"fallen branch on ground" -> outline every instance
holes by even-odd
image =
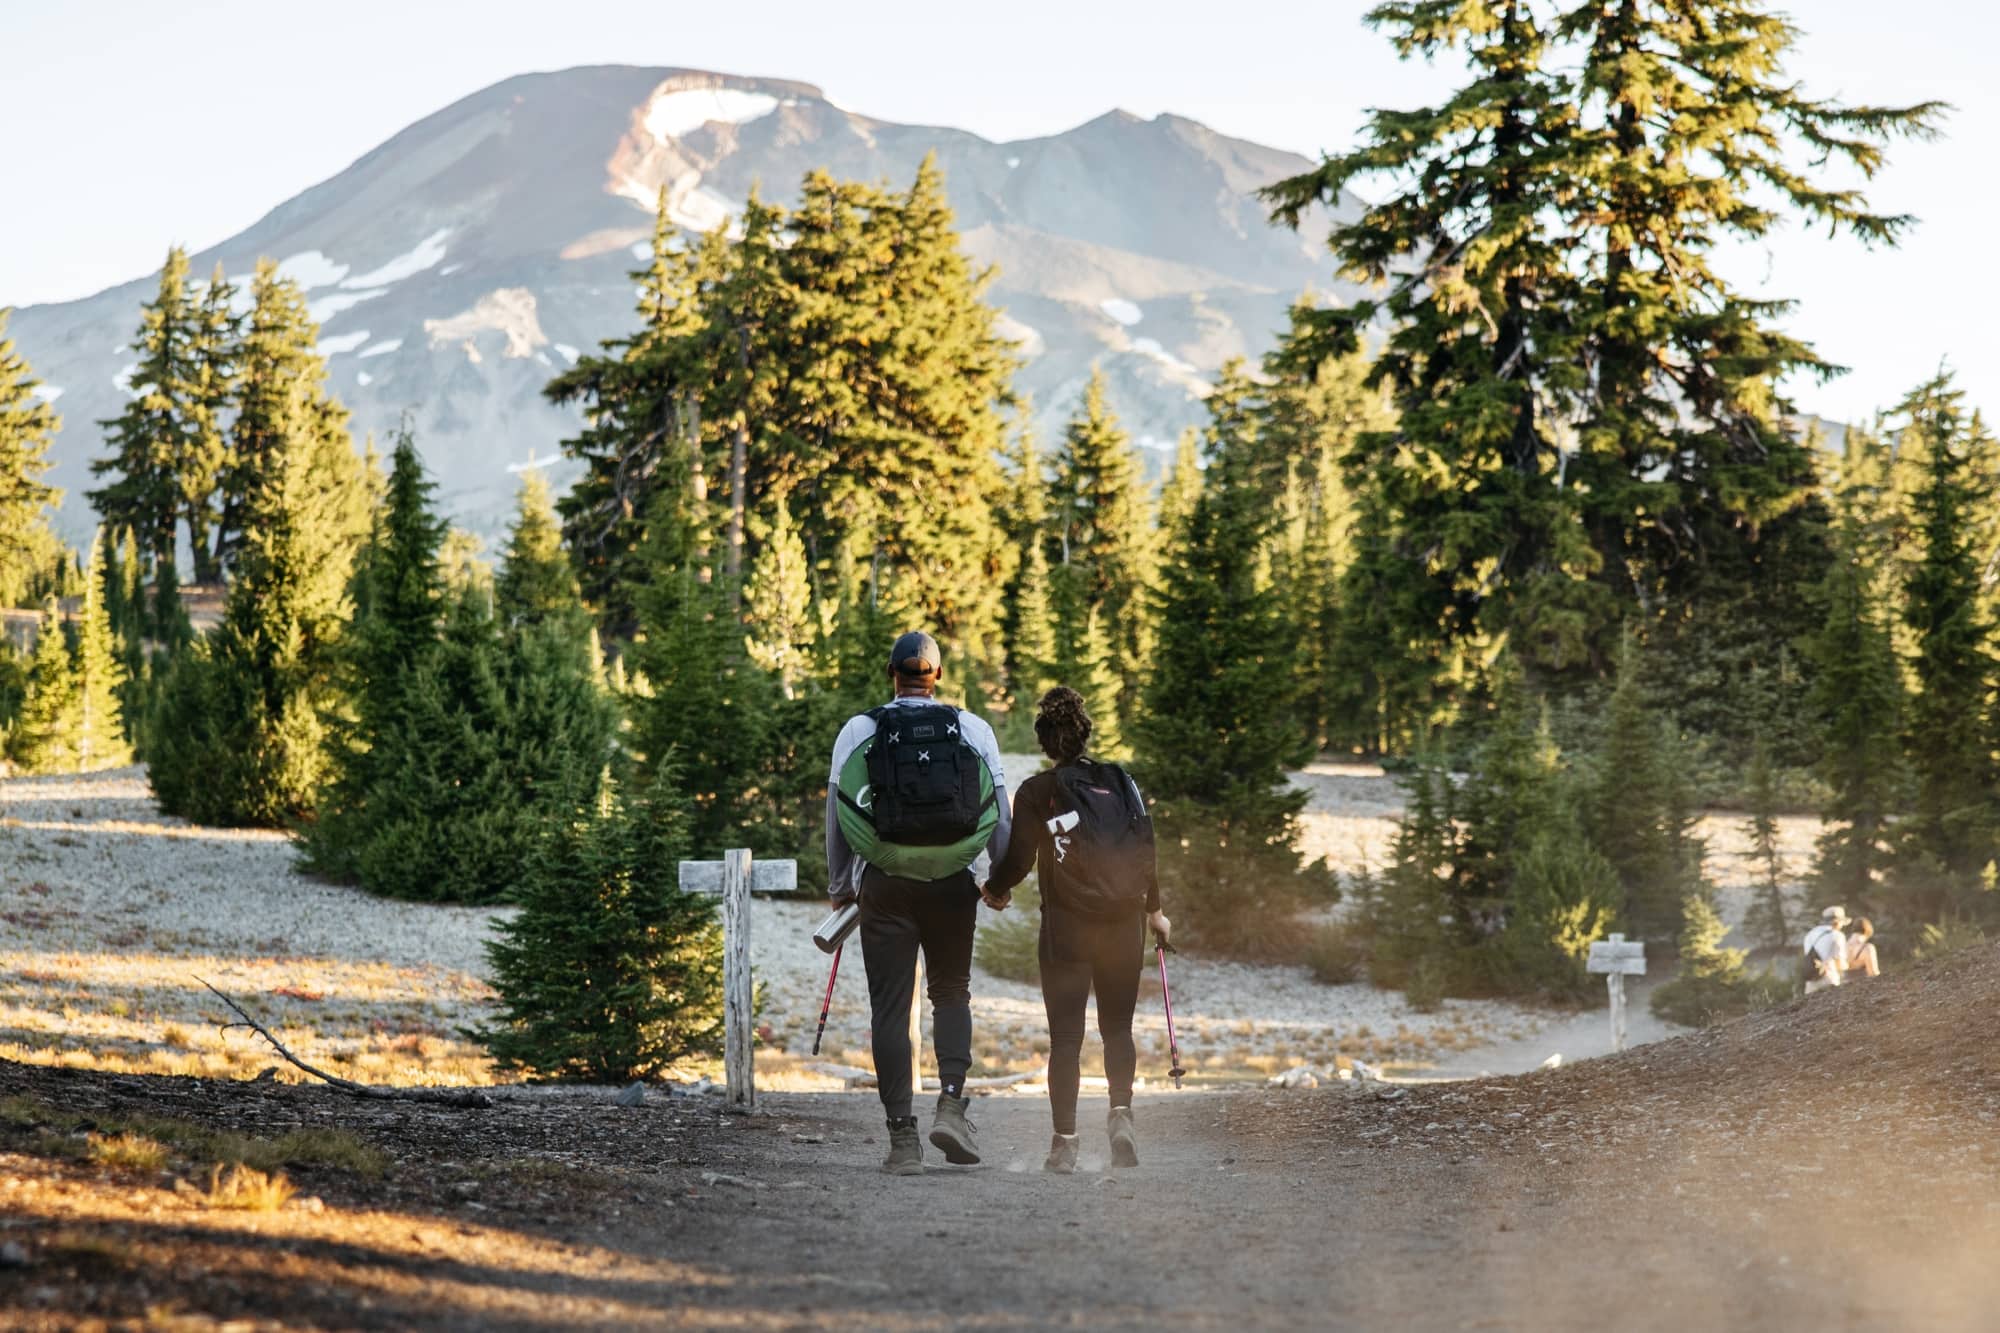
[[[492,1105],[491,1097],[475,1089],[407,1088],[386,1089],[362,1084],[324,1072],[306,1063],[290,1052],[269,1030],[259,1023],[230,996],[198,975],[197,980],[219,998],[239,1017],[240,1021],[219,1025],[223,1031],[238,1027],[248,1028],[264,1039],[284,1059],[302,1071],[350,1094],[370,1099],[414,1101],[466,1108],[486,1108]]]

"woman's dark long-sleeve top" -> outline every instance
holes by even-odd
[[[1060,812],[1055,770],[1042,770],[1021,783],[1014,796],[1012,836],[1001,859],[993,868],[987,886],[994,895],[1010,891],[1024,879],[1031,868],[1037,871],[1045,921],[1052,906],[1060,908],[1060,890],[1054,877],[1054,838],[1047,821]],[[1155,864],[1149,858],[1142,870],[1146,880],[1146,912],[1160,911],[1161,901]]]

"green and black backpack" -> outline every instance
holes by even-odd
[[[945,705],[889,705],[869,712],[876,725],[875,735],[846,759],[838,776],[838,821],[850,847],[868,863],[888,874],[916,880],[940,880],[967,868],[987,845],[999,821],[998,797],[992,773],[982,756],[962,735],[959,710]]]

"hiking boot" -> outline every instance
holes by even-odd
[[[974,1128],[966,1115],[969,1098],[954,1096],[947,1092],[939,1095],[929,1139],[932,1144],[941,1150],[949,1163],[965,1165],[976,1164],[981,1160],[974,1135]]]
[[[1074,1134],[1069,1135],[1055,1134],[1043,1168],[1045,1172],[1060,1174],[1071,1174],[1075,1172],[1078,1156],[1078,1136]]]
[[[1110,1164],[1114,1167],[1135,1167],[1139,1165],[1132,1109],[1128,1107],[1112,1107],[1107,1116],[1107,1131],[1110,1147]]]
[[[924,1170],[921,1144],[915,1117],[909,1117],[902,1120],[889,1120],[888,1127],[890,1138],[890,1149],[882,1167],[883,1173],[906,1176],[922,1174]]]

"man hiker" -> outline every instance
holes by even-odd
[[[1808,930],[1803,941],[1803,955],[1806,968],[1805,993],[1810,994],[1822,989],[1840,985],[1847,957],[1847,941],[1844,932],[1850,921],[1842,906],[1836,905],[1824,909],[1821,923]]]
[[[988,858],[1005,853],[1011,815],[999,746],[990,726],[971,713],[937,702],[942,652],[930,634],[910,631],[896,640],[886,671],[895,696],[885,705],[849,719],[834,744],[826,814],[829,895],[837,907],[858,899],[863,960],[869,988],[873,1058],[891,1142],[883,1170],[905,1176],[923,1172],[922,1149],[912,1108],[912,1056],[908,1032],[919,949],[927,972],[940,1091],[929,1138],[950,1163],[971,1164],[980,1160],[963,1086],[971,1064],[970,976],[979,891]]]

